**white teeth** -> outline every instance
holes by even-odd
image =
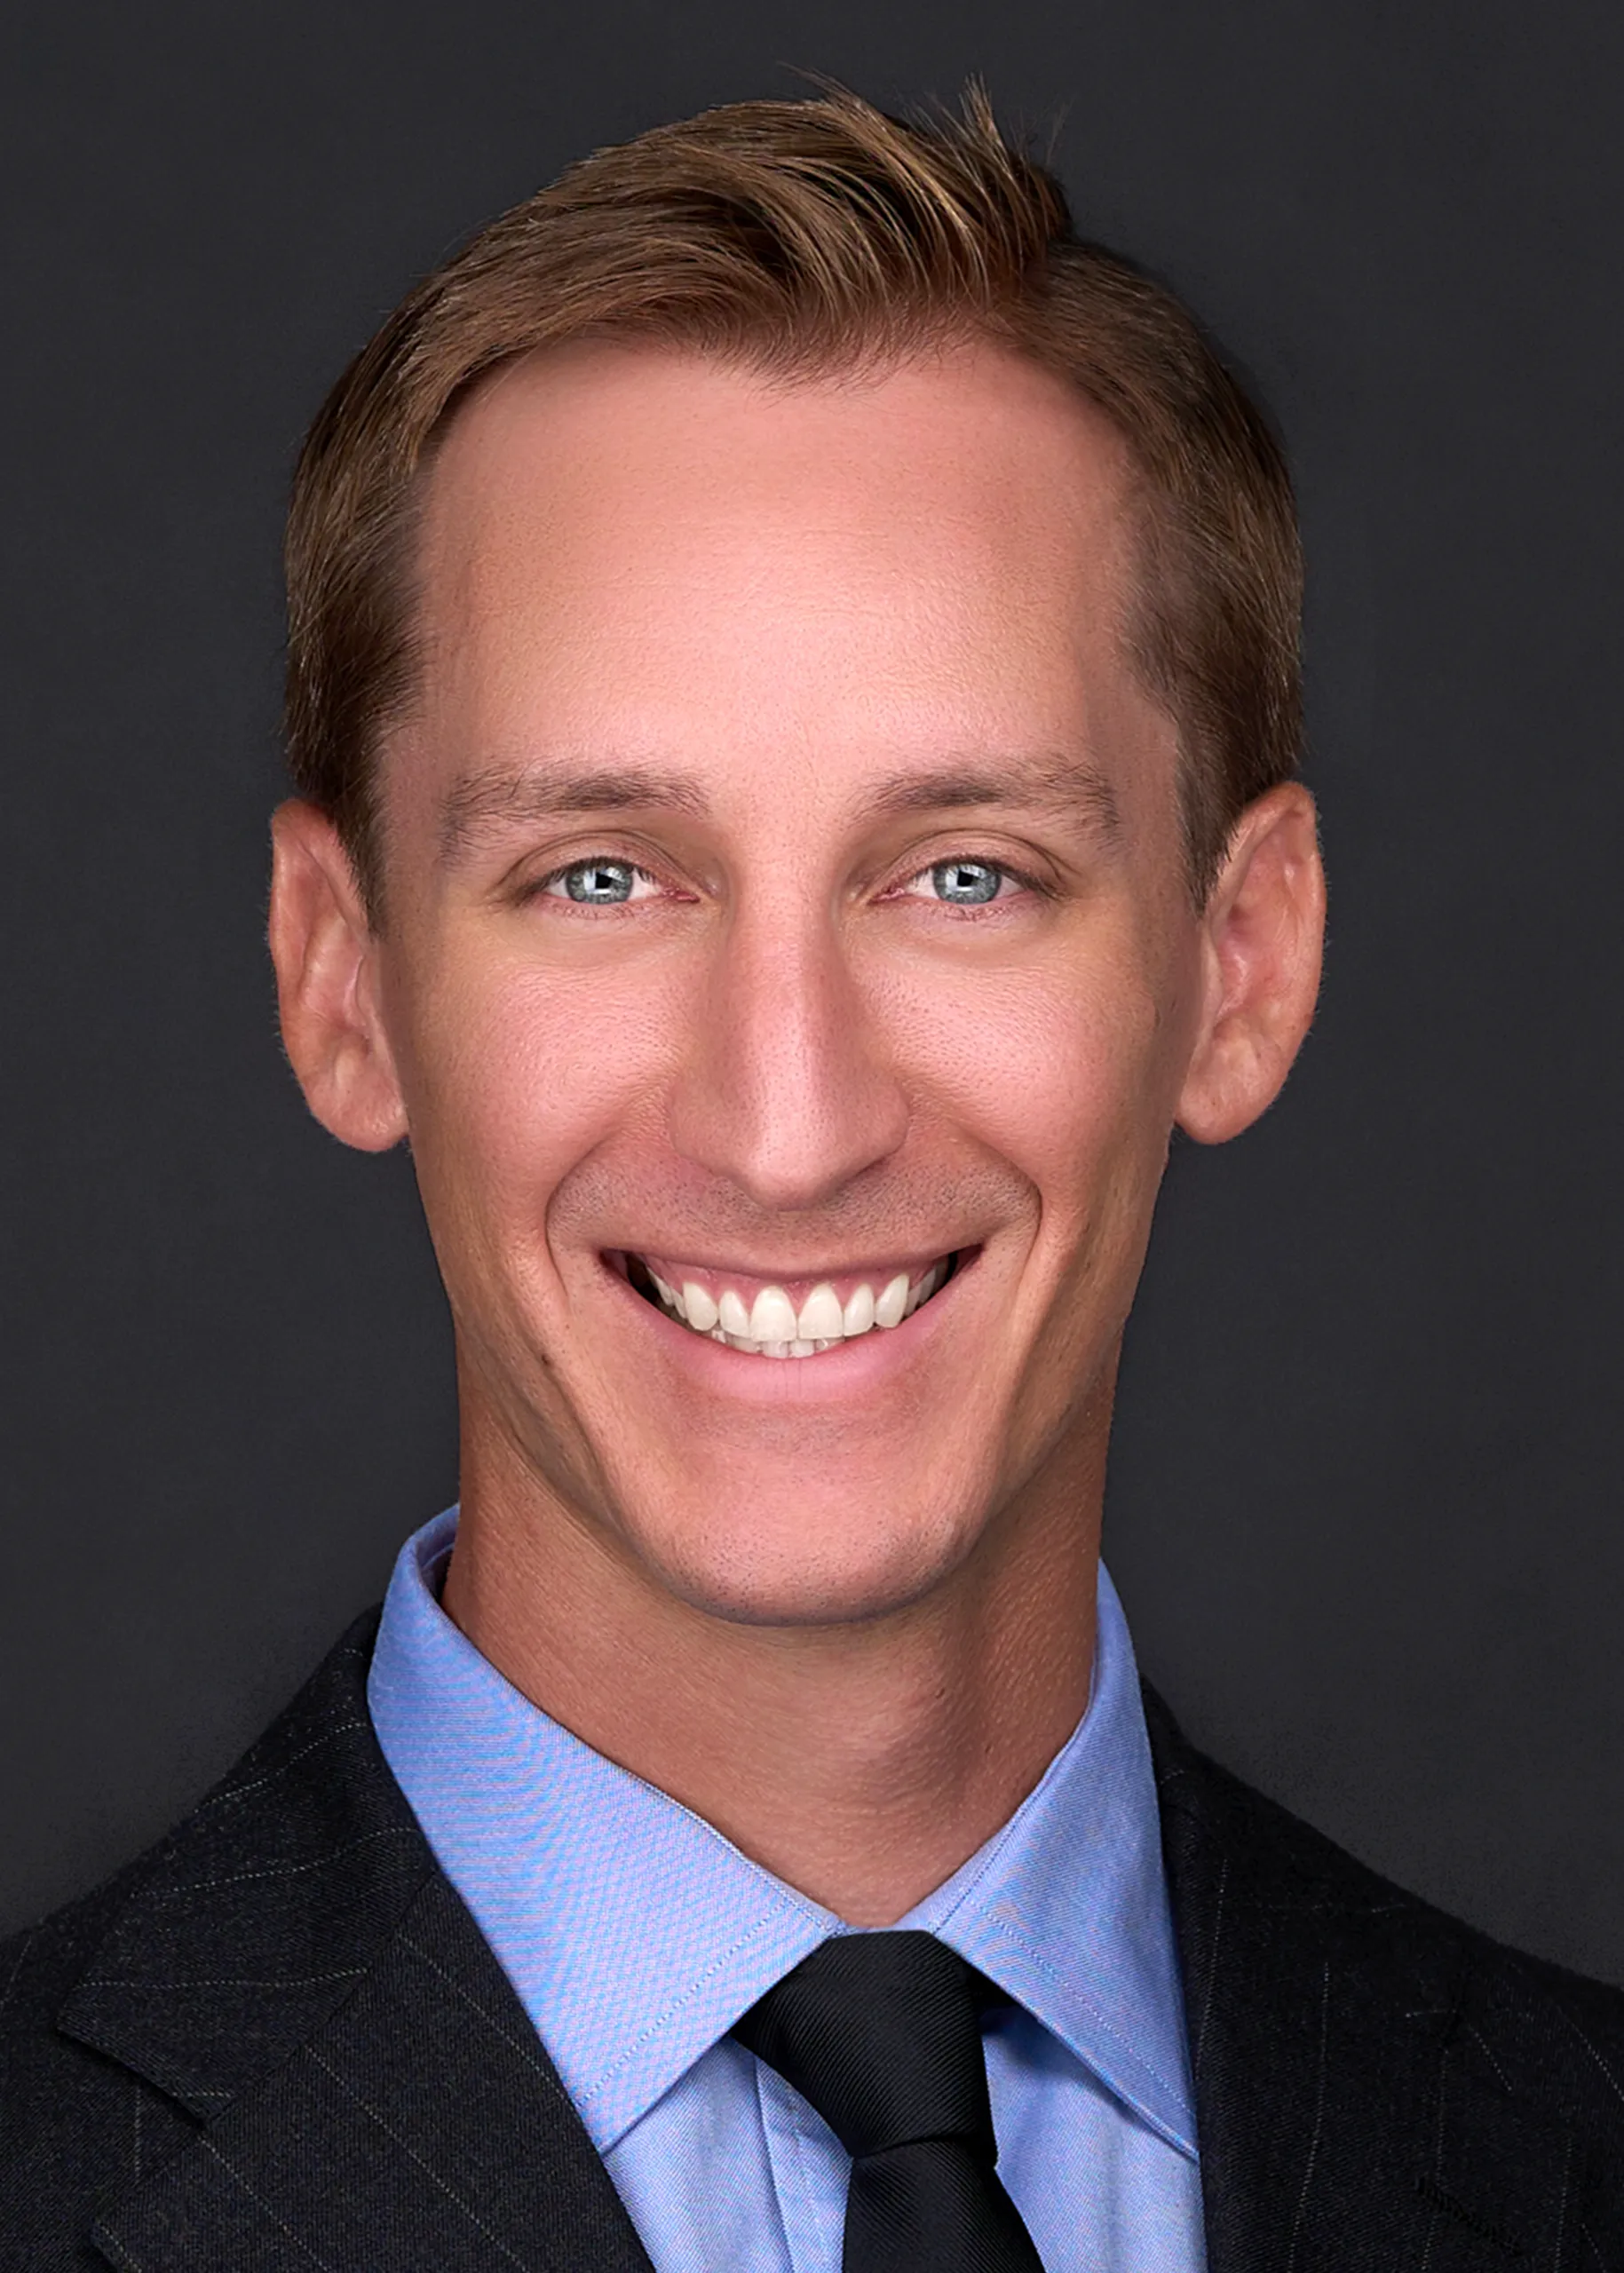
[[[942,1264],[934,1266],[907,1295],[904,1315],[910,1316],[936,1292],[941,1282]]]
[[[750,1314],[749,1333],[758,1342],[788,1342],[797,1337],[797,1320],[794,1308],[781,1287],[770,1285],[763,1287],[757,1296]]]
[[[875,1302],[875,1324],[883,1328],[893,1328],[901,1323],[906,1313],[909,1287],[908,1275],[902,1271],[889,1281]]]
[[[826,1282],[815,1286],[803,1305],[798,1318],[798,1338],[806,1342],[841,1338],[845,1331],[842,1307],[833,1287]]]
[[[893,1329],[939,1291],[949,1274],[950,1262],[944,1257],[911,1287],[907,1272],[896,1273],[876,1295],[872,1283],[860,1281],[843,1308],[834,1286],[826,1280],[814,1286],[797,1313],[784,1287],[772,1284],[761,1288],[749,1309],[737,1290],[728,1287],[717,1297],[697,1281],[688,1279],[677,1290],[651,1270],[648,1275],[667,1310],[695,1331],[742,1350],[780,1359],[820,1354],[878,1327]]]

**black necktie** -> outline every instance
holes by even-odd
[[[967,1962],[928,1933],[892,1931],[842,1935],[824,1943],[743,2016],[733,2032],[812,2105],[853,2158],[844,2231],[843,2273],[1042,2273],[1041,2260],[994,2168],[996,2154],[980,2031],[980,2010],[997,1995]]]

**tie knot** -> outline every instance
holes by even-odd
[[[812,2103],[854,2159],[926,2140],[957,2140],[990,2167],[996,2156],[979,2025],[982,2008],[993,1992],[972,1967],[932,1936],[917,1930],[844,1934],[828,1941],[783,1978],[735,2026],[733,2033]]]

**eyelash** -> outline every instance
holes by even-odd
[[[523,884],[519,896],[525,902],[548,895],[551,890],[572,874],[596,867],[611,867],[627,870],[638,882],[658,885],[661,880],[648,867],[617,854],[597,852],[573,859]],[[590,902],[566,902],[574,907],[590,907]]]
[[[903,878],[883,897],[902,896],[915,884],[938,869],[962,867],[982,867],[994,872],[1002,879],[1021,888],[1018,896],[1045,899],[1053,898],[1053,891],[1041,880],[1002,859],[970,853],[956,853],[933,860]],[[1009,906],[1009,901],[1001,895],[987,902],[955,902],[943,900],[934,903],[962,919],[980,917],[995,908]]]
[[[1001,877],[1020,887],[1021,894],[1045,900],[1053,897],[1052,889],[1040,879],[1003,859],[962,852],[928,862],[902,878],[881,895],[882,899],[903,896],[908,888],[938,868],[957,866],[982,867],[996,871]],[[658,886],[661,879],[644,866],[614,854],[598,852],[577,857],[547,872],[525,886],[520,897],[526,901],[547,896],[558,897],[569,907],[590,912],[593,903],[570,900],[563,894],[551,895],[551,890],[573,873],[595,867],[612,867],[629,870],[636,880]],[[960,919],[981,917],[990,908],[1009,905],[1002,898],[982,903],[937,902]],[[599,906],[627,906],[630,902],[598,903]]]

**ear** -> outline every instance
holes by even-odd
[[[273,820],[273,861],[268,935],[277,979],[281,1029],[287,1054],[313,1114],[329,1132],[348,1144],[368,1151],[386,1150],[407,1135],[407,1115],[378,999],[377,946],[346,851],[332,823],[315,806],[291,800],[279,808]]]
[[[1178,1104],[1176,1120],[1190,1136],[1205,1143],[1223,1142],[1248,1129],[1277,1097],[1311,1021],[1319,989],[1325,918],[1325,884],[1312,799],[1301,785],[1288,782],[1266,794],[1242,814],[1201,918],[1202,1003],[1197,1038]]]

